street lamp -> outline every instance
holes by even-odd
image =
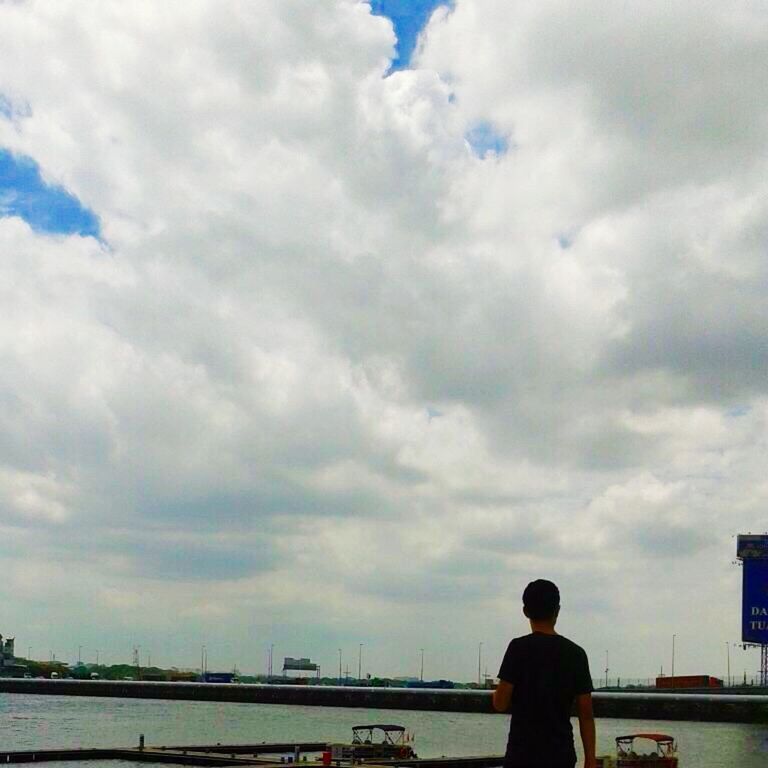
[[[420,649],[421,653],[421,660],[420,677],[420,681],[424,682],[423,681],[424,677],[423,678],[424,672],[424,649],[422,648]]]
[[[727,684],[729,688],[731,684],[730,659],[730,644],[727,640],[725,644],[726,645],[727,655]]]
[[[342,649],[340,648],[338,649],[339,659],[339,681],[341,684],[342,674]]]
[[[608,684],[609,662],[609,652],[610,651],[606,650],[606,658],[605,679],[605,687],[608,688]]]
[[[358,681],[362,681],[362,653],[363,643],[359,643],[359,653],[358,676]]]
[[[671,679],[672,688],[675,688],[675,646],[676,634],[672,634],[672,654],[671,673],[672,681]]]
[[[481,679],[481,670],[482,650],[483,642],[479,642],[478,651],[478,683],[479,687],[482,684]]]

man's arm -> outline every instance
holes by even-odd
[[[502,713],[506,713],[510,711],[511,699],[512,699],[513,685],[505,680],[500,680],[493,694],[493,706],[496,711]]]
[[[592,697],[590,693],[581,694],[576,697],[576,709],[579,722],[579,726],[585,757],[584,768],[595,768],[596,764],[595,748],[596,742],[596,734],[592,703]]]

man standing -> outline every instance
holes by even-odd
[[[509,644],[498,675],[500,681],[493,695],[493,707],[500,712],[508,712],[512,714],[504,768],[574,768],[576,760],[570,716],[575,701],[585,758],[584,768],[595,768],[595,727],[592,709],[592,683],[586,654],[581,647],[556,633],[555,626],[560,611],[560,595],[556,584],[546,580],[537,580],[529,583],[523,594],[523,613],[530,620],[531,634],[513,639]]]

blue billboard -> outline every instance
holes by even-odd
[[[768,644],[768,558],[756,558],[743,560],[743,594],[742,617],[742,641],[751,643]]]
[[[739,559],[758,558],[763,558],[768,557],[768,535],[763,534],[757,535],[747,534],[747,535],[737,535],[737,556]]]

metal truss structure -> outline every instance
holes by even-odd
[[[760,680],[760,685],[764,687],[768,687],[768,644],[764,644],[760,646],[761,650]]]

